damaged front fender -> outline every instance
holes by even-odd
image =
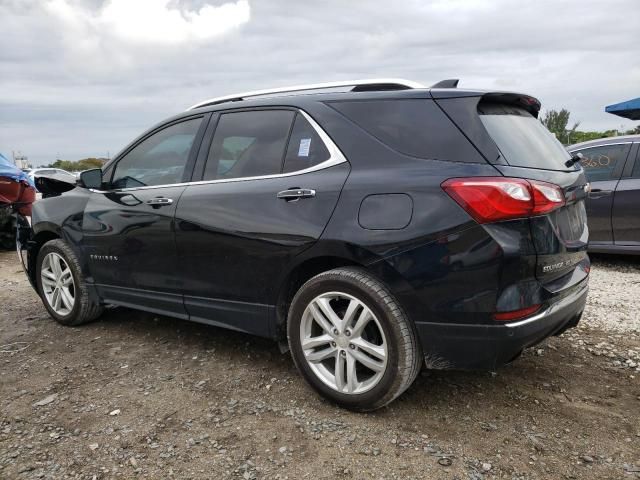
[[[29,253],[30,249],[33,249],[35,242],[33,242],[33,231],[31,227],[31,217],[24,216],[18,213],[16,216],[17,223],[16,236],[16,250],[21,264],[33,288],[36,289],[33,272],[34,272],[35,266],[31,260],[34,257]]]

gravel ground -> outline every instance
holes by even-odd
[[[640,257],[620,256],[607,256],[602,255],[593,257],[594,267],[591,272],[591,290],[589,296],[589,307],[585,312],[582,321],[589,326],[610,331],[640,333]]]
[[[123,309],[110,310],[101,320],[80,328],[65,328],[51,321],[21,272],[14,252],[0,253],[0,479],[56,478],[148,478],[411,479],[615,479],[640,478],[640,335],[638,331],[640,264],[636,259],[594,258],[590,298],[583,324],[528,351],[514,363],[495,372],[423,372],[407,392],[388,407],[370,414],[354,414],[340,409],[316,396],[299,377],[288,355],[281,354],[274,343],[234,332]]]

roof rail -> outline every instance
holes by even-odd
[[[431,86],[431,88],[456,88],[459,82],[459,79],[445,79],[447,80],[442,80]]]
[[[396,90],[422,88],[426,88],[425,86],[417,82],[407,80],[390,78],[392,79],[367,79],[311,84],[286,87],[253,91],[223,96],[210,99],[198,103],[188,108],[190,110],[206,106],[235,101],[241,101],[250,97],[266,96],[291,93],[338,88],[353,87],[351,91],[384,90]]]

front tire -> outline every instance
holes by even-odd
[[[45,307],[51,316],[59,323],[66,326],[77,326],[94,320],[99,317],[104,309],[91,298],[87,285],[84,280],[78,260],[72,249],[62,239],[56,239],[45,243],[39,251],[36,266],[36,281],[39,294]]]
[[[289,312],[287,329],[289,346],[296,366],[310,385],[322,395],[340,405],[351,410],[368,411],[379,408],[391,402],[410,386],[419,372],[422,362],[422,354],[414,327],[388,289],[377,279],[364,270],[350,267],[337,269],[322,273],[312,278],[301,287],[293,299]]]

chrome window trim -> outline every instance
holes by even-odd
[[[295,109],[299,113],[309,122],[325,145],[330,154],[328,159],[314,166],[304,169],[291,172],[266,175],[225,179],[205,180],[148,186],[123,188],[121,189],[105,190],[89,189],[92,193],[112,193],[127,192],[172,187],[238,182],[256,180],[290,177],[322,170],[347,162],[346,158],[337,146],[315,120],[303,110]]]
[[[632,141],[626,141],[628,142],[623,142],[605,143],[594,145],[578,148],[569,151],[570,153],[577,152],[593,148],[597,148],[616,145],[623,145],[637,143]]]

